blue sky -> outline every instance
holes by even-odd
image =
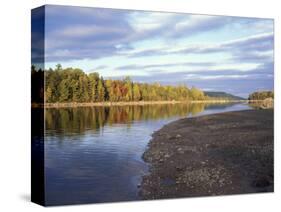
[[[122,78],[126,76],[131,76],[133,80],[143,82],[158,82],[162,84],[173,84],[184,83],[190,86],[195,86],[205,90],[224,91],[245,97],[251,92],[258,90],[273,90],[273,62],[273,20],[269,19],[230,17],[157,12],[104,9],[62,6],[51,6],[46,6],[45,13],[46,17],[45,28],[45,54],[46,68],[54,68],[58,62],[64,67],[75,67],[80,68],[87,72],[97,72],[105,78]]]

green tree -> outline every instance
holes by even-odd
[[[112,80],[106,80],[105,83],[106,90],[107,90],[105,99],[109,101],[114,101],[114,90]]]
[[[105,89],[102,77],[98,82],[97,90],[98,100],[97,98],[98,102],[103,102],[105,99]]]
[[[52,102],[52,89],[49,87],[47,87],[45,95],[45,101],[48,102]]]
[[[62,65],[61,64],[57,64],[56,66],[56,70],[62,70]]]
[[[61,102],[67,102],[69,99],[69,91],[67,79],[66,81],[65,79],[61,81],[59,85],[59,89],[60,93],[59,100]]]
[[[99,74],[95,72],[94,73],[90,73],[89,76],[89,83],[90,99],[93,103],[94,102],[98,100],[98,93],[97,89],[99,78]]]
[[[138,85],[138,84],[135,83],[133,86],[133,99],[134,101],[138,101],[141,100],[141,94],[140,89]]]
[[[132,101],[133,99],[133,95],[132,82],[130,77],[128,75],[124,80],[124,86],[125,94],[125,98],[124,96],[125,101]]]

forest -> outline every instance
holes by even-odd
[[[105,79],[96,72],[87,74],[82,70],[75,68],[67,68],[63,69],[61,65],[57,65],[55,69],[49,69],[44,71],[40,70],[36,70],[35,66],[32,66],[32,82],[33,87],[41,86],[37,82],[42,82],[42,77],[45,77],[45,89],[36,89],[42,92],[33,95],[32,100],[34,102],[42,102],[44,98],[46,103],[69,102],[118,102],[141,101],[179,101],[200,100],[204,100],[206,97],[202,91],[194,87],[189,88],[185,85],[179,85],[175,86],[167,85],[161,85],[158,83],[145,83],[133,82],[129,76],[121,80],[117,79]]]
[[[274,98],[274,92],[272,91],[256,91],[258,92],[254,92],[250,94],[248,100],[263,100],[269,98],[275,99]]]

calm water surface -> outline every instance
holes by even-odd
[[[249,105],[240,103],[238,104],[222,104],[214,105],[194,104],[188,105],[184,104],[166,105],[126,106],[98,107],[73,108],[59,109],[46,109],[45,114],[45,169],[46,201],[48,205],[120,201],[137,200],[141,198],[138,195],[138,186],[141,181],[141,177],[148,172],[148,166],[142,161],[141,157],[150,139],[153,131],[160,129],[163,125],[180,118],[230,111],[250,109]]]

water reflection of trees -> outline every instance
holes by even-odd
[[[274,107],[274,103],[273,101],[269,99],[268,101],[265,100],[261,101],[251,102],[248,104],[251,108],[256,109],[272,109]]]
[[[204,110],[205,106],[204,104],[169,104],[165,105],[146,105],[142,106],[138,105],[132,106],[122,106],[100,107],[69,108],[51,109],[45,109],[45,124],[47,130],[70,132],[76,133],[83,132],[86,130],[97,130],[105,125],[124,124],[130,125],[133,121],[150,120],[157,120],[165,118],[179,117],[183,117],[189,114],[194,115]]]
[[[157,120],[175,117],[185,117],[190,114],[195,115],[203,111],[208,108],[226,107],[232,104],[208,105],[201,103],[197,103],[195,104],[176,104],[154,105],[147,105],[121,106],[99,107],[89,107],[67,108],[62,108],[56,109],[52,108],[48,109],[45,109],[45,126],[49,133],[61,131],[60,132],[64,133],[79,133],[83,132],[87,130],[98,130],[107,125],[111,126],[115,124],[127,124],[129,128],[133,121]]]

